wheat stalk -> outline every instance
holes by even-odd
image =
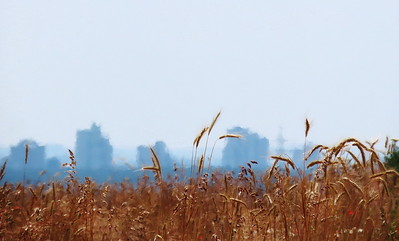
[[[210,170],[211,162],[214,151],[215,146],[218,140],[224,139],[227,138],[242,138],[242,136],[241,135],[231,134],[225,134],[227,135],[218,136],[220,137],[216,140],[215,141],[212,147],[211,153],[208,159],[209,160],[208,165],[208,171]]]
[[[287,158],[280,156],[271,156],[271,158],[276,160],[279,161],[283,161],[288,163],[292,168],[293,169],[294,169],[295,171],[296,167],[293,161],[288,158]]]
[[[364,194],[364,193],[362,189],[357,183],[350,179],[346,177],[342,177],[342,180],[344,180],[348,182],[353,186],[361,193],[362,193],[363,196]]]

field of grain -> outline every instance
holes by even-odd
[[[254,171],[256,161],[249,161],[243,166],[237,168],[236,172],[208,171],[206,161],[211,161],[212,149],[197,153],[201,141],[208,147],[208,138],[218,117],[198,135],[193,144],[193,155],[191,175],[184,175],[180,168],[176,166],[174,175],[166,177],[162,173],[157,155],[153,151],[153,166],[143,168],[151,171],[148,176],[144,175],[137,183],[125,182],[110,184],[105,183],[101,184],[95,183],[89,178],[78,180],[75,171],[76,161],[73,154],[70,150],[70,162],[65,164],[68,170],[64,181],[31,185],[4,183],[0,188],[0,240],[225,240],[395,240],[399,238],[398,199],[397,172],[386,168],[381,154],[374,149],[375,143],[363,143],[353,138],[346,139],[331,147],[320,145],[315,146],[304,158],[302,166],[297,166],[288,156],[272,156],[274,163],[269,169],[258,172]],[[318,161],[308,162],[306,157],[315,152],[320,153]],[[386,141],[387,152],[394,147],[395,142]],[[5,163],[1,168],[0,178],[2,180],[7,168]],[[218,138],[240,138],[236,135],[229,134]],[[306,120],[305,131],[305,139],[308,134],[310,126]]]

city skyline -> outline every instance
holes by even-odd
[[[20,160],[24,159],[25,149],[25,144],[36,149],[40,146],[43,158],[42,163],[45,158],[49,160],[54,158],[67,161],[70,154],[68,150],[72,150],[79,161],[83,161],[85,168],[97,169],[92,165],[94,160],[105,160],[104,163],[121,165],[132,164],[137,164],[142,166],[152,158],[148,158],[150,152],[149,147],[153,147],[157,154],[164,157],[163,159],[173,160],[179,162],[189,163],[192,157],[193,145],[182,148],[169,148],[169,144],[160,139],[154,143],[140,145],[128,148],[122,148],[114,146],[110,141],[109,137],[103,133],[101,126],[96,123],[92,123],[90,127],[86,129],[76,131],[75,140],[75,145],[71,147],[64,146],[59,144],[42,144],[33,139],[25,138],[8,147],[0,147],[0,159],[8,156],[6,155],[18,156]],[[212,158],[218,167],[230,163],[232,164],[241,162],[241,159],[265,160],[268,161],[270,155],[288,155],[292,154],[293,159],[298,149],[303,151],[303,144],[291,146],[285,145],[285,139],[281,132],[279,136],[276,140],[262,136],[248,128],[237,126],[227,130],[226,133],[241,136],[239,139],[232,139],[228,138],[221,140],[211,134],[207,145],[205,138],[200,142],[197,151],[202,152],[206,146],[208,153],[213,149]],[[308,141],[306,149],[313,148],[313,143]]]
[[[54,147],[41,145],[33,140],[22,140],[16,145],[10,147],[9,153],[0,155],[0,162],[7,165],[9,172],[6,176],[6,180],[13,182],[29,180],[30,183],[42,180],[52,180],[63,178],[63,173],[68,175],[67,170],[72,167],[80,177],[91,177],[101,182],[108,180],[120,180],[139,176],[145,173],[144,167],[151,167],[156,157],[162,169],[165,178],[180,168],[187,175],[193,175],[199,164],[199,160],[205,160],[205,164],[208,171],[215,168],[222,170],[235,170],[249,164],[257,171],[264,172],[271,164],[270,154],[280,154],[284,156],[291,155],[291,160],[299,165],[303,162],[304,150],[287,148],[281,143],[277,150],[272,150],[268,139],[257,134],[246,128],[236,127],[229,129],[227,133],[236,133],[226,138],[222,138],[224,143],[222,150],[214,149],[217,139],[211,147],[212,140],[203,138],[199,145],[195,144],[191,150],[191,158],[182,156],[182,152],[178,154],[169,148],[165,142],[159,141],[150,146],[142,145],[138,146],[135,153],[118,161],[116,156],[122,153],[115,153],[115,149],[103,134],[99,125],[93,123],[90,128],[76,131],[76,145],[72,150],[63,147],[62,154],[50,155],[49,152],[55,154]],[[319,155],[315,153],[308,161],[314,160]],[[279,149],[284,153],[278,153]],[[312,147],[308,146],[307,151]]]

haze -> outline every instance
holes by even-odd
[[[42,144],[57,143],[70,147],[74,146],[76,130],[89,128],[93,122],[99,123],[114,146],[131,147],[163,140],[172,148],[189,146],[203,126],[209,123],[219,110],[223,112],[215,128],[215,136],[234,126],[246,127],[274,141],[281,130],[288,142],[303,143],[305,117],[311,119],[313,126],[309,136],[313,143],[334,143],[349,136],[367,140],[389,136],[398,138],[399,128],[398,94],[399,88],[399,1],[389,1],[194,1],[0,1],[0,146],[14,145],[23,138],[32,138]]]

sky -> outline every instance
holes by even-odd
[[[308,140],[322,144],[333,144],[346,137],[353,137],[363,140],[399,136],[398,94],[399,90],[399,2],[395,0],[274,1],[264,0],[241,1],[235,0],[216,0],[84,1],[69,0],[65,1],[0,1],[0,146],[16,145],[20,139],[31,138],[42,144],[56,143],[73,148],[77,130],[89,128],[93,122],[100,124],[104,133],[109,137],[112,145],[123,148],[151,144],[163,139],[171,149],[190,146],[198,133],[221,110],[222,114],[214,129],[213,139],[235,126],[247,127],[274,142],[281,131],[288,143],[304,143],[304,122],[307,117],[313,125]]]

